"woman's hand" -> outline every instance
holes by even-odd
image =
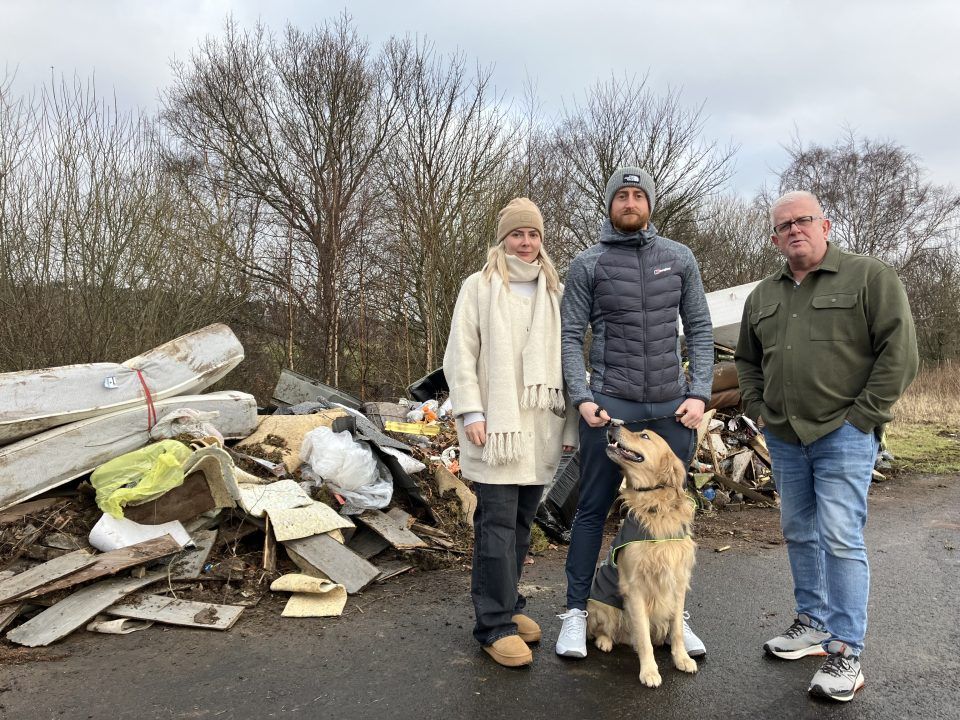
[[[467,437],[474,445],[481,447],[485,446],[486,440],[486,424],[484,419],[464,426],[464,430]]]
[[[579,411],[581,416],[590,427],[598,428],[606,425],[610,422],[610,417],[605,410],[601,409],[597,403],[588,401],[579,404]]]
[[[675,412],[678,421],[689,429],[697,429],[699,426],[705,411],[705,404],[703,400],[696,398],[688,398],[679,406]]]

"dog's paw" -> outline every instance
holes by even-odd
[[[608,652],[612,651],[614,644],[611,638],[605,635],[600,635],[595,640],[595,646],[600,650],[604,652]]]
[[[677,669],[689,673],[696,673],[698,669],[698,666],[695,660],[685,654],[682,656],[674,656],[674,664]]]
[[[661,675],[659,674],[657,666],[653,666],[652,668],[642,669],[639,676],[640,681],[646,686],[653,688],[661,686],[662,680]]]

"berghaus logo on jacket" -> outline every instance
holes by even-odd
[[[666,272],[670,271],[672,268],[671,266],[667,266],[663,267],[653,269],[653,274],[655,275],[659,275]]]

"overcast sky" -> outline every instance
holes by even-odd
[[[707,138],[740,146],[733,189],[749,195],[786,163],[783,146],[796,134],[806,142],[832,143],[848,126],[861,136],[898,142],[920,157],[935,182],[960,186],[960,147],[953,128],[960,118],[960,8],[958,0],[806,0],[668,0],[585,0],[375,1],[275,0],[268,2],[213,0],[0,0],[0,64],[17,73],[17,92],[49,81],[51,74],[95,78],[100,94],[114,93],[122,105],[156,109],[159,90],[170,82],[170,58],[185,58],[203,36],[219,34],[229,13],[244,27],[259,20],[278,30],[287,22],[307,28],[348,9],[359,32],[376,45],[391,35],[417,34],[431,39],[442,52],[459,50],[493,68],[496,86],[509,99],[522,97],[525,78],[532,77],[547,113],[582,95],[593,82],[617,74],[647,75],[654,90],[680,89],[688,105],[704,104]]]

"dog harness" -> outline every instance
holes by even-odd
[[[619,590],[618,582],[619,574],[616,561],[618,552],[627,545],[644,542],[653,543],[670,542],[686,540],[691,538],[691,534],[686,534],[662,538],[654,538],[645,527],[641,525],[629,514],[624,517],[619,530],[611,545],[607,558],[601,564],[596,571],[590,594],[591,599],[623,610],[623,600]]]

